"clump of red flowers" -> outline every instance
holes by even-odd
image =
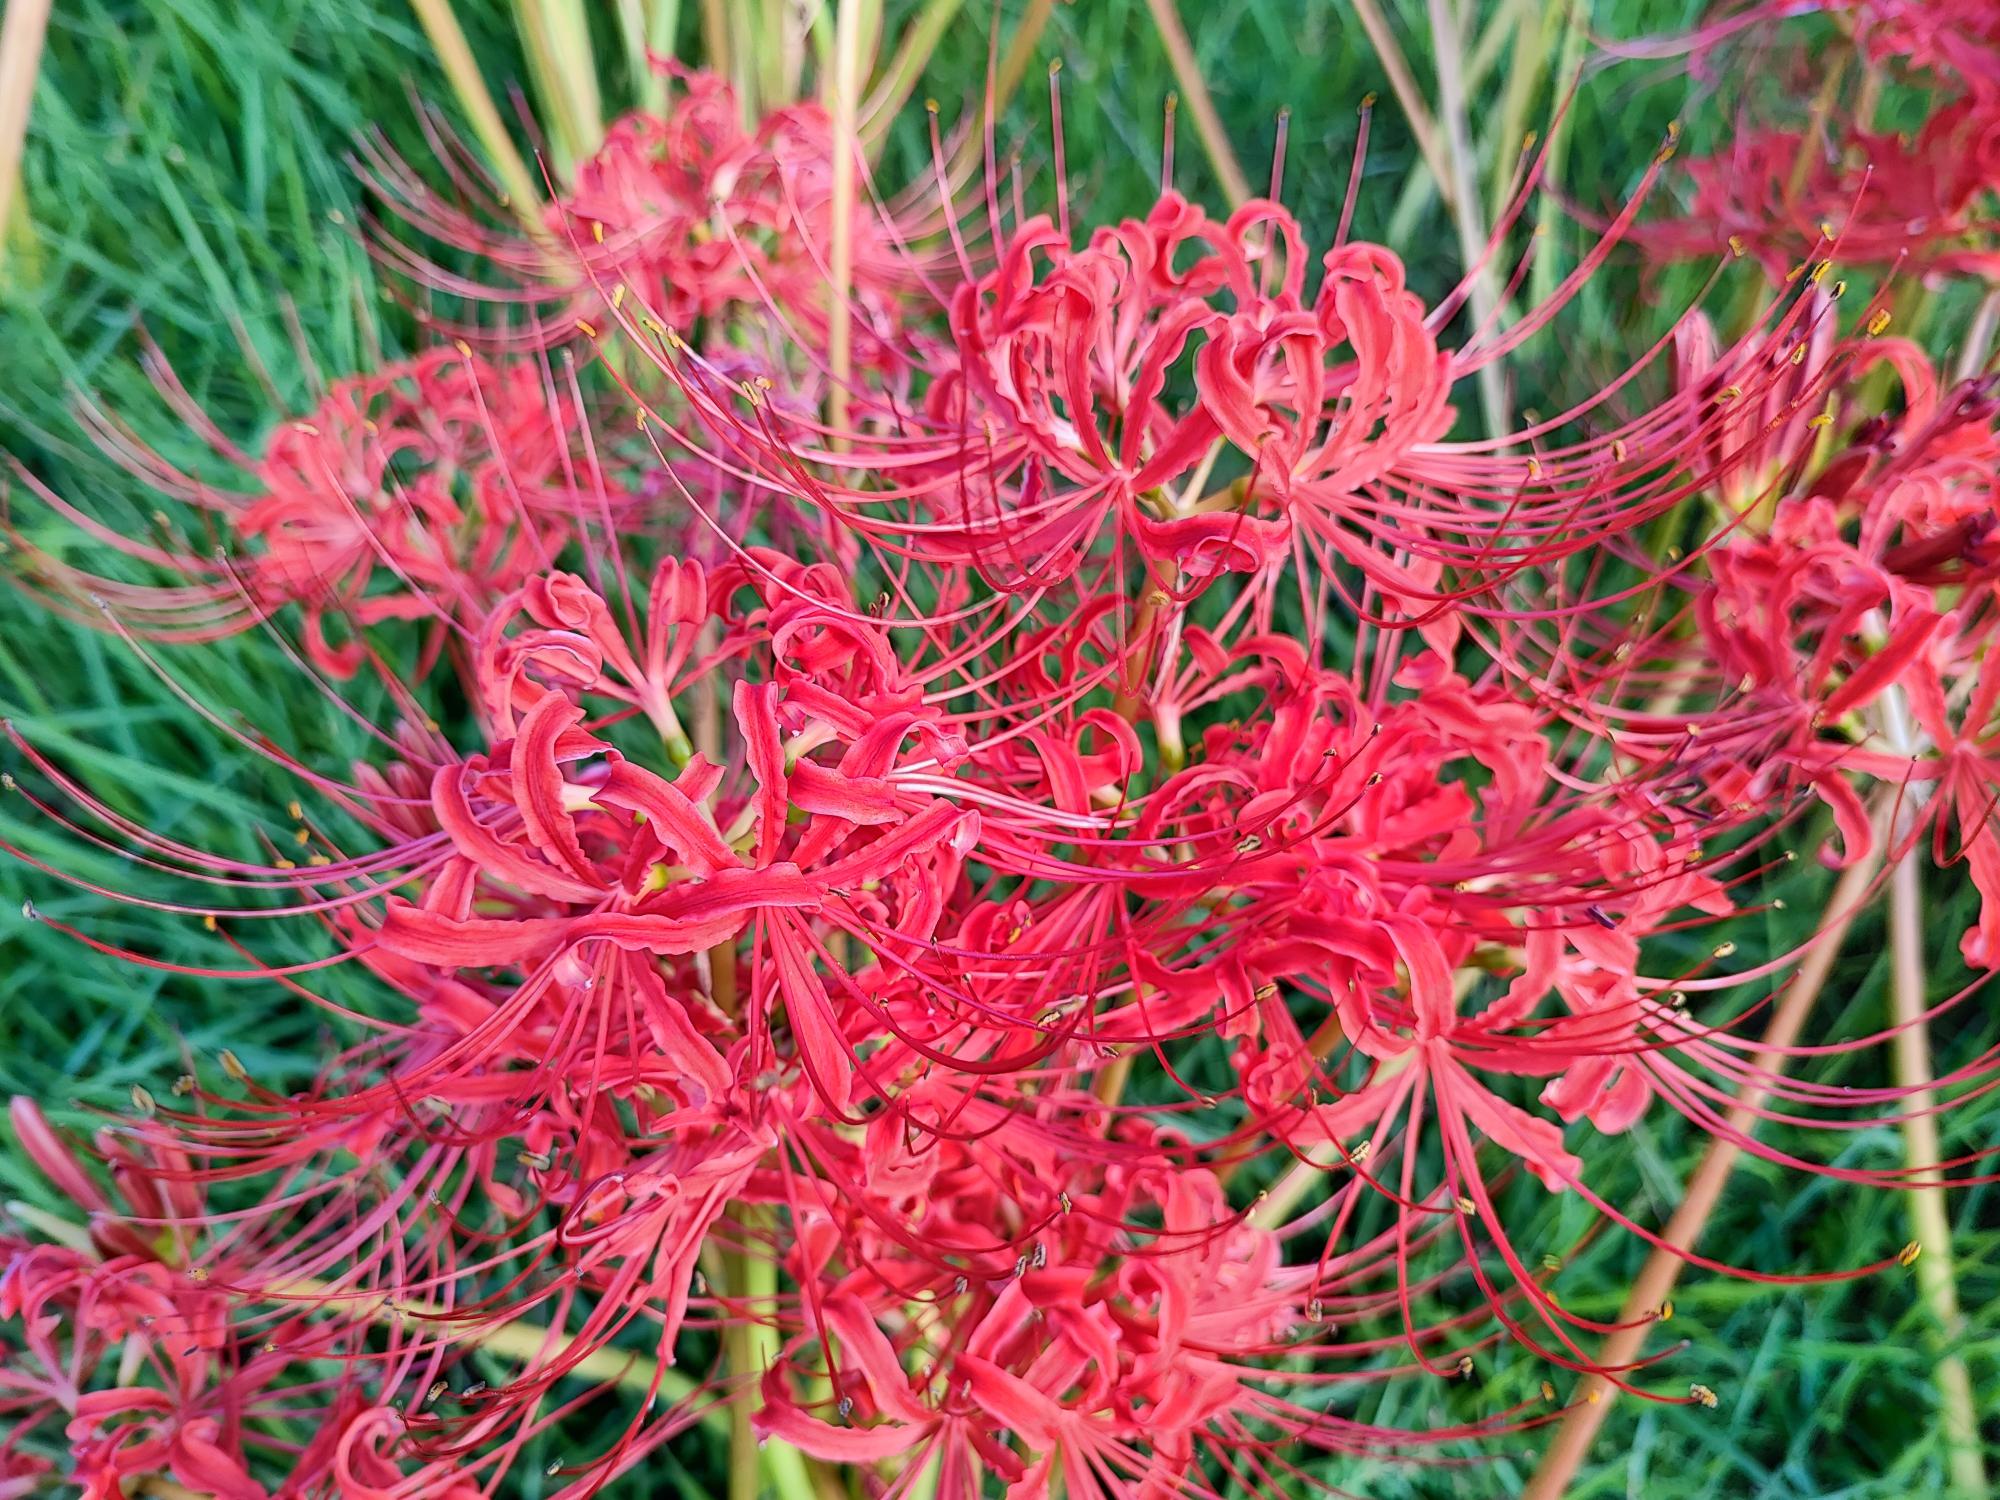
[[[1696,316],[1572,408],[1509,433],[1463,436],[1466,383],[1549,324],[1631,224],[1624,214],[1550,304],[1466,330],[1457,294],[1427,305],[1388,247],[1314,244],[1275,201],[1218,218],[1167,190],[1147,217],[1091,230],[992,208],[980,230],[866,193],[835,214],[834,128],[810,107],[743,129],[725,84],[694,76],[664,117],[620,121],[535,236],[503,235],[384,158],[376,182],[415,227],[488,256],[495,283],[442,288],[527,309],[496,334],[354,375],[241,451],[159,370],[163,390],[243,476],[232,490],[178,472],[109,418],[98,428],[133,473],[196,519],[133,542],[28,480],[123,563],[92,570],[21,543],[18,577],[160,665],[227,632],[267,630],[339,704],[389,703],[352,766],[204,714],[301,785],[262,857],[199,848],[129,818],[18,733],[21,796],[135,870],[128,898],[210,930],[215,976],[324,1013],[340,1048],[308,1083],[255,1078],[232,1055],[198,1059],[84,1147],[17,1102],[19,1139],[80,1218],[29,1217],[0,1247],[0,1496],[64,1476],[107,1498],[142,1480],[209,1495],[474,1496],[584,1404],[611,1415],[549,1470],[562,1495],[594,1494],[676,1436],[741,1409],[769,1464],[840,1463],[868,1495],[1290,1493],[1310,1456],[1464,1443],[1547,1422],[1610,1327],[1561,1303],[1562,1245],[1522,1234],[1551,1193],[1654,1237],[1592,1183],[1594,1143],[1670,1112],[1798,1172],[1816,1167],[1726,1119],[1740,1093],[1772,1120],[1859,1130],[1898,1113],[1901,1090],[1774,1073],[1755,1020],[1797,953],[1740,972],[1719,930],[1801,846],[1836,864],[1868,858],[1890,803],[1906,803],[1986,898],[1965,959],[2000,964],[2000,675],[1990,651],[1996,404],[1984,382],[1948,383],[1814,259],[1728,347]],[[1377,1383],[1461,1378],[1503,1360],[1516,1378],[1476,1419],[1404,1430],[1369,1416]],[[317,958],[268,959],[267,920],[313,923]],[[833,224],[853,223],[852,278],[831,284]],[[1879,21],[1868,44],[1951,55]],[[1854,404],[1878,370],[1895,390],[1886,414]],[[1905,1171],[1839,1165],[1853,1184],[1902,1184]],[[1988,1086],[1993,1048],[1942,1082]]]
[[[1708,258],[1726,244],[1736,255],[1754,254],[1774,276],[1792,273],[1805,253],[1834,253],[1844,265],[2000,278],[2000,15],[1984,0],[1783,0],[1754,2],[1721,14],[1671,49],[1704,51],[1727,44],[1754,50],[1758,66],[1792,78],[1791,99],[1814,101],[1805,120],[1767,119],[1748,111],[1722,148],[1689,164],[1692,193],[1685,216],[1649,224],[1644,239],[1656,252],[1673,257]],[[1876,123],[1900,94],[1915,89],[1923,105],[1921,123],[1899,131]],[[1799,31],[1773,24],[1803,15],[1833,34],[1808,49],[1793,50]]]

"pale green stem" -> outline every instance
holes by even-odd
[[[775,1257],[761,1253],[749,1242],[753,1228],[770,1223],[768,1210],[745,1207],[737,1212],[747,1244],[740,1250],[725,1250],[721,1264],[735,1308],[735,1319],[725,1331],[725,1356],[731,1373],[743,1383],[743,1389],[733,1408],[729,1470],[729,1500],[758,1500],[765,1478],[781,1500],[816,1500],[816,1487],[804,1454],[791,1444],[774,1439],[760,1442],[750,1420],[760,1398],[758,1381],[779,1355],[780,1340],[775,1321],[777,1269]]]
[[[505,127],[449,0],[411,0],[411,5],[425,31],[454,92],[507,199],[507,204],[531,235],[539,237],[544,232],[537,211],[542,198],[542,183],[529,169]]]
[[[730,0],[701,0],[702,34],[708,66],[716,75],[734,79],[733,37],[730,22]],[[751,101],[739,98],[739,106],[747,117]]]
[[[667,96],[666,79],[651,63],[651,55],[669,56],[672,52],[680,11],[679,0],[617,0],[620,37],[626,52],[628,69],[636,103],[640,109],[656,114],[664,108]]]
[[[836,444],[841,442],[848,426],[852,340],[849,298],[852,283],[853,249],[851,230],[856,198],[856,115],[860,85],[860,62],[865,0],[839,0],[835,30],[835,64],[829,90],[829,106],[833,121],[831,286],[829,290],[829,362],[828,421]]]
[[[1505,212],[1525,140],[1527,115],[1543,75],[1562,15],[1561,6],[1548,6],[1538,18],[1532,0],[1523,0],[1513,10],[1514,49],[1502,96],[1497,134],[1487,142],[1492,156],[1487,211],[1495,221]],[[1490,30],[1499,30],[1503,21],[1497,16]],[[1477,89],[1477,83],[1469,81],[1468,90]],[[1477,56],[1472,72],[1477,77]]]
[[[1560,258],[1555,252],[1553,237],[1556,226],[1566,221],[1558,196],[1567,163],[1574,87],[1581,76],[1592,0],[1568,0],[1562,41],[1555,75],[1556,101],[1571,106],[1552,124],[1536,208],[1537,253],[1530,269],[1531,303],[1538,306],[1549,300],[1561,279]]]
[[[1489,237],[1479,199],[1468,111],[1469,106],[1459,28],[1445,0],[1427,0],[1439,83],[1440,106],[1452,191],[1452,210],[1463,261],[1471,280],[1470,303],[1475,323],[1485,330],[1498,310],[1498,291],[1492,259],[1487,253]],[[1503,370],[1497,362],[1489,361],[1478,367],[1477,381],[1489,438],[1502,438],[1511,428]]]
[[[1418,160],[1407,173],[1390,216],[1383,242],[1390,245],[1406,244],[1414,233],[1418,221],[1434,200],[1443,201],[1449,209],[1449,193],[1440,198],[1441,183],[1425,161]],[[1504,5],[1494,14],[1476,44],[1466,67],[1467,94],[1475,94],[1490,76],[1507,41],[1516,31],[1520,20],[1516,9]],[[1532,6],[1533,0],[1516,0],[1520,7]]]
[[[861,137],[871,153],[879,147],[922,76],[934,50],[960,12],[965,0],[928,0],[917,17],[904,28],[901,42],[887,67],[883,69],[862,111]]]
[[[549,124],[557,177],[567,181],[577,163],[596,151],[603,139],[602,112],[594,56],[581,0],[514,0],[517,27]]]

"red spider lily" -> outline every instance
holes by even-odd
[[[1829,143],[1782,128],[1745,131],[1715,155],[1690,161],[1693,197],[1682,219],[1646,225],[1639,239],[1658,254],[1700,258],[1713,256],[1724,247],[1755,256],[1774,277],[1797,273],[1805,255],[1836,254],[1844,266],[1892,266],[1910,261],[1930,270],[1967,272],[1991,278],[2000,271],[1990,199],[2000,182],[2000,109],[1968,99],[1932,114],[1914,139],[1856,129]]]
[[[465,205],[498,209],[475,184],[461,182],[459,201],[447,200],[381,144],[367,151],[367,180],[380,201],[411,228],[456,247],[472,247],[508,284],[487,285],[447,272],[392,236],[377,240],[378,254],[441,292],[534,312],[503,336],[513,342],[559,339],[609,323],[629,295],[665,327],[688,332],[722,322],[764,321],[781,340],[820,350],[826,343],[835,141],[831,119],[816,102],[779,108],[748,132],[732,85],[712,74],[675,69],[681,90],[662,116],[635,112],[612,123],[603,143],[544,212],[545,234],[524,237],[503,218]],[[849,225],[853,269],[843,308],[861,333],[861,349],[881,349],[903,320],[902,302],[922,290],[931,270],[909,250],[936,230],[920,202],[856,214]]]
[[[1666,1110],[1787,1168],[1891,1187],[1919,1173],[1810,1162],[1733,1124],[1734,1100],[1777,1122],[1860,1130],[1896,1117],[1911,1090],[1780,1077],[1744,1031],[1797,953],[1733,974],[1712,935],[1827,806],[1846,860],[1876,837],[1866,789],[1927,790],[1936,829],[1955,819],[1981,893],[2000,900],[1990,642],[1992,405],[1979,387],[1947,396],[1911,346],[1843,333],[1822,262],[1727,347],[1694,315],[1569,411],[1514,433],[1454,439],[1454,389],[1549,325],[1631,226],[1636,200],[1545,307],[1452,337],[1464,290],[1426,308],[1390,250],[1337,238],[1320,256],[1275,202],[1218,221],[1169,191],[1148,217],[1076,238],[1067,219],[990,217],[990,261],[953,246],[956,290],[934,287],[904,218],[867,214],[853,298],[864,368],[835,372],[820,251],[830,230],[831,126],[806,109],[744,134],[721,85],[696,78],[669,118],[625,121],[532,246],[503,243],[376,163],[417,224],[485,252],[559,314],[502,331],[492,357],[439,353],[347,382],[253,461],[254,498],[224,497],[99,424],[143,479],[214,514],[226,548],[120,547],[180,576],[165,588],[93,580],[31,553],[32,582],[64,601],[95,592],[107,625],[165,674],[149,637],[192,645],[258,620],[331,675],[373,674],[403,722],[371,724],[346,774],[183,697],[315,798],[262,857],[205,850],[123,814],[18,733],[35,807],[135,872],[131,890],[77,887],[206,922],[224,959],[175,965],[58,923],[101,954],[280,988],[338,1028],[341,1050],[307,1087],[269,1088],[234,1063],[101,1142],[123,1209],[27,1106],[15,1122],[33,1159],[93,1220],[58,1246],[9,1243],[0,1317],[22,1313],[29,1346],[0,1386],[39,1443],[53,1424],[102,1493],[146,1473],[227,1494],[470,1495],[582,1402],[626,1392],[624,1418],[562,1471],[567,1496],[597,1493],[725,1401],[765,1436],[855,1468],[870,1493],[1143,1495],[1323,1486],[1302,1455],[1474,1441],[1545,1421],[1548,1399],[1408,1432],[1340,1404],[1377,1381],[1463,1375],[1501,1338],[1551,1369],[1589,1372],[1602,1323],[1564,1308],[1521,1216],[1554,1192],[1650,1239],[1593,1175],[1594,1140]],[[1840,405],[1880,365],[1901,378],[1899,414],[1838,428]],[[622,352],[589,372],[544,350],[571,329]],[[313,922],[313,955],[279,961],[258,922]],[[1964,1097],[1994,1086],[1992,1046],[1942,1080]],[[1798,1062],[1883,1045],[1886,1032],[1787,1050]],[[176,1351],[138,1321],[168,1313],[202,1334]],[[1654,523],[1693,524],[1697,540],[1661,556]],[[1895,704],[1929,741],[1882,743]],[[2000,930],[1989,910],[1965,950],[1984,964]],[[841,378],[847,421],[817,415]]]
[[[1830,242],[1844,264],[1966,272],[1991,280],[2000,268],[1991,198],[2000,181],[2000,29],[1981,0],[1832,0],[1828,3],[1756,0],[1677,38],[1620,44],[1617,50],[1633,56],[1700,55],[1741,34],[1766,42],[1783,36],[1779,23],[1815,13],[1830,14],[1851,37],[1878,83],[1880,64],[1895,62],[1936,88],[1921,129],[1909,135],[1873,130],[1865,113],[1856,120],[1833,96],[1808,130],[1793,130],[1746,122],[1722,150],[1690,163],[1693,199],[1681,220],[1650,223],[1637,236],[1646,246],[1669,256],[1701,258],[1716,254],[1722,245],[1756,256],[1775,275],[1799,275],[1801,257],[1823,253]],[[1825,76],[1826,58],[1819,50],[1798,59],[1810,76]]]
[[[296,1316],[250,1320],[220,1281],[252,1261],[238,1252],[196,1252],[204,1210],[186,1158],[161,1127],[101,1137],[99,1151],[111,1167],[116,1190],[107,1193],[28,1101],[16,1098],[10,1108],[16,1139],[67,1197],[91,1215],[89,1229],[72,1244],[1,1240],[0,1318],[20,1324],[24,1344],[0,1372],[0,1406],[12,1428],[0,1447],[0,1493],[29,1493],[53,1472],[26,1447],[44,1428],[60,1434],[72,1464],[66,1476],[94,1500],[122,1498],[136,1479],[164,1472],[200,1494],[260,1500],[271,1492],[251,1476],[252,1453],[260,1447],[285,1449],[284,1415],[344,1404],[343,1386],[305,1373],[311,1360],[339,1357],[347,1342],[338,1329]],[[333,1457],[323,1444],[287,1455],[301,1481],[313,1483]]]
[[[848,432],[831,432],[781,413],[754,388],[740,388],[683,342],[660,352],[697,432],[672,431],[675,439],[774,490],[799,491],[883,553],[917,569],[974,569],[984,585],[1037,600],[1072,590],[1091,607],[1111,592],[1132,600],[1119,629],[1149,659],[1185,602],[1224,575],[1295,576],[1305,617],[1319,614],[1307,580],[1353,604],[1356,581],[1370,590],[1374,609],[1418,624],[1439,648],[1450,646],[1462,613],[1488,610],[1492,588],[1625,536],[1695,495],[1734,484],[1768,446],[1726,407],[1806,420],[1854,355],[1845,344],[1801,379],[1757,350],[1834,339],[1817,271],[1805,293],[1781,302],[1722,363],[1740,379],[1678,394],[1613,429],[1557,447],[1550,439],[1631,386],[1668,345],[1657,345],[1602,393],[1565,415],[1496,441],[1448,442],[1450,389],[1547,323],[1624,229],[1621,222],[1552,301],[1503,335],[1481,329],[1454,354],[1439,348],[1438,334],[1464,293],[1426,313],[1388,250],[1344,243],[1325,253],[1318,292],[1306,300],[1304,239],[1282,208],[1254,202],[1220,225],[1170,193],[1146,220],[1099,231],[1079,250],[1045,218],[1001,232],[992,271],[968,274],[951,307],[955,350],[928,360],[936,375],[919,404],[886,390]]]
[[[183,581],[162,588],[83,573],[8,531],[29,560],[28,576],[65,610],[87,602],[114,611],[128,630],[159,640],[199,644],[240,630],[292,602],[303,606],[305,650],[313,664],[341,678],[358,671],[366,649],[359,640],[329,642],[323,622],[339,617],[354,631],[390,619],[432,623],[445,632],[456,622],[476,622],[491,599],[550,562],[579,526],[626,507],[625,496],[575,439],[580,393],[562,390],[531,361],[497,366],[462,352],[441,350],[336,384],[311,412],[278,427],[260,458],[247,454],[197,413],[162,361],[153,362],[162,389],[255,488],[229,491],[178,469],[107,417],[93,419],[108,452],[158,493],[200,508],[217,534],[211,553],[166,532],[152,542],[134,541],[80,512],[21,470],[25,485],[108,549],[177,574]]]
[[[1721,7],[1729,12],[1671,43],[1625,44],[1617,50],[1652,56],[1700,51],[1743,32],[1762,30],[1779,21],[1824,14],[1848,31],[1872,62],[1896,62],[1935,73],[1939,78],[1990,99],[2000,84],[2000,24],[1983,0],[1751,0],[1746,4]]]

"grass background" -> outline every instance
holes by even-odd
[[[155,503],[93,451],[68,410],[72,391],[87,389],[175,457],[195,457],[136,367],[135,312],[223,428],[246,441],[310,399],[316,370],[338,375],[414,338],[352,233],[362,208],[346,160],[355,132],[373,126],[422,162],[413,98],[451,105],[420,28],[400,0],[57,0],[23,169],[31,229],[14,237],[0,316],[0,436],[8,452],[90,511],[140,534]],[[1785,1293],[1695,1272],[1683,1280],[1673,1332],[1690,1341],[1657,1378],[1669,1390],[1699,1379],[1722,1394],[1719,1410],[1625,1402],[1611,1415],[1575,1496],[1904,1496],[1944,1490],[1930,1371],[1937,1337],[1906,1275]],[[1429,295],[1457,279],[1456,242],[1347,0],[1244,0],[1182,9],[1213,97],[1254,183],[1263,182],[1280,108],[1292,109],[1285,198],[1322,243],[1337,220],[1363,95],[1381,93],[1356,232],[1394,239]],[[203,984],[113,963],[22,917],[12,899],[0,911],[0,1089],[32,1095],[75,1124],[227,1045],[264,1075],[294,1070],[321,1048],[320,1022],[265,986]],[[0,589],[0,712],[137,817],[202,847],[254,850],[259,830],[286,830],[284,780],[190,714],[118,640],[56,620],[16,590]],[[1161,107],[1175,80],[1142,0],[1081,0],[1058,7],[1041,52],[1061,58],[1072,199],[1088,220],[1144,210],[1158,182]],[[1579,203],[1604,204],[1628,192],[1675,117],[1698,148],[1780,80],[1716,86],[1642,63],[1591,73],[1572,106],[1566,184]],[[1838,1266],[1890,1256],[1910,1236],[1903,1203],[1744,1166],[1703,1246],[1772,1272]],[[1517,399],[1528,406],[1579,389],[1665,325],[1693,279],[1618,266],[1519,362]],[[254,706],[259,727],[338,766],[360,747],[352,729],[253,638],[169,655],[174,679],[208,703]],[[2000,1453],[2000,1190],[1954,1193],[1959,1282],[1973,1336],[1963,1344]],[[1660,1110],[1626,1138],[1593,1143],[1592,1177],[1644,1221],[1663,1222],[1701,1146]],[[1532,1436],[1465,1467],[1388,1460],[1329,1463],[1325,1478],[1353,1494],[1381,1497],[1511,1495],[1531,1468]],[[169,956],[213,958],[198,928],[128,909],[5,863],[7,892],[104,938]],[[1821,1037],[1875,1029],[1887,1014],[1885,941],[1875,915],[1857,925],[1814,1022]],[[1363,1416],[1419,1425],[1518,1399],[1543,1373],[1505,1355],[1469,1390],[1398,1385]],[[922,87],[951,111],[976,96],[986,67],[988,8],[968,4]],[[1607,1241],[1575,1261],[1558,1285],[1573,1309],[1610,1317],[1639,1258],[1632,1245]],[[1804,860],[1786,876],[1787,909],[1742,925],[1746,955],[1788,946],[1813,919],[1831,879]],[[1932,973],[1941,993],[1962,982],[1955,946],[1972,901],[1958,871],[1927,874]],[[0,836],[110,887],[129,878],[4,798]],[[614,1494],[718,1494],[719,1456],[696,1438]],[[464,4],[460,13],[495,88],[527,75],[504,7]],[[1597,0],[1592,25],[1625,36],[1683,27],[1698,9],[1686,0]],[[1419,79],[1435,76],[1421,3],[1388,6]],[[1046,143],[1039,68],[1010,112],[1033,164]],[[1547,1200],[1521,1243],[1566,1242],[1585,1222],[1579,1204]],[[1988,1005],[1977,999],[1939,1030],[1941,1060],[1975,1053]],[[1881,1166],[1901,1161],[1895,1132],[1877,1129],[1834,1141],[1843,1161]],[[1993,1139],[2000,1113],[1983,1101],[1950,1117],[1947,1144],[1970,1150]],[[1214,176],[1183,116],[1179,185],[1214,202]],[[10,1143],[0,1143],[0,1197],[46,1197]],[[920,110],[890,145],[885,179],[924,160]],[[1505,61],[1474,102],[1475,127],[1496,117]],[[530,1450],[507,1493],[534,1497],[546,1482]],[[49,545],[65,545],[16,492],[9,504]],[[1932,309],[1931,338],[1950,344],[1953,303]],[[1868,1061],[1820,1077],[1872,1080]]]

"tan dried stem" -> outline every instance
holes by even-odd
[[[520,154],[504,124],[449,0],[411,0],[411,5],[429,39],[450,84],[507,199],[507,205],[534,239],[545,235],[538,211],[543,188]]]
[[[1938,1396],[1940,1428],[1952,1493],[1959,1500],[1981,1500],[1989,1493],[1975,1398],[1967,1365],[1958,1350],[1968,1332],[1957,1289],[1952,1228],[1940,1164],[1944,1158],[1936,1112],[1938,1105],[1926,1014],[1928,1002],[1921,892],[1922,842],[1915,836],[1922,813],[1921,797],[1913,791],[1906,799],[1896,822],[1896,844],[1911,843],[1889,876],[1890,988],[1895,1031],[1892,1053],[1894,1078],[1904,1093],[1901,1125],[1909,1185],[1906,1197],[1913,1238],[1922,1251],[1914,1269],[1920,1296],[1933,1321],[1938,1344],[1933,1376]],[[1900,685],[1891,685],[1878,703],[1885,740],[1894,755],[1915,756],[1925,748]]]
[[[1661,1236],[1665,1244],[1651,1251],[1629,1290],[1619,1321],[1626,1326],[1604,1339],[1596,1363],[1603,1368],[1629,1367],[1639,1357],[1649,1329],[1685,1269],[1683,1254],[1693,1248],[1719,1202],[1743,1148],[1720,1136],[1711,1143]],[[1882,865],[1879,851],[1847,868],[1829,898],[1825,923],[1774,1010],[1763,1039],[1765,1049],[1751,1062],[1751,1071],[1780,1072],[1787,1062],[1782,1050],[1794,1043],[1830,974],[1841,945]],[[1558,1426],[1520,1500],[1560,1500],[1574,1479],[1613,1403],[1618,1387],[1594,1374],[1580,1382],[1573,1404]],[[1747,1134],[1754,1130],[1769,1090],[1747,1086],[1726,1118],[1729,1132]],[[1888,798],[1877,811],[1877,850],[1886,834]]]
[[[51,0],[7,0],[4,19],[0,24],[0,260],[4,260],[8,226],[16,197],[23,196],[21,171],[30,111],[51,8]]]

